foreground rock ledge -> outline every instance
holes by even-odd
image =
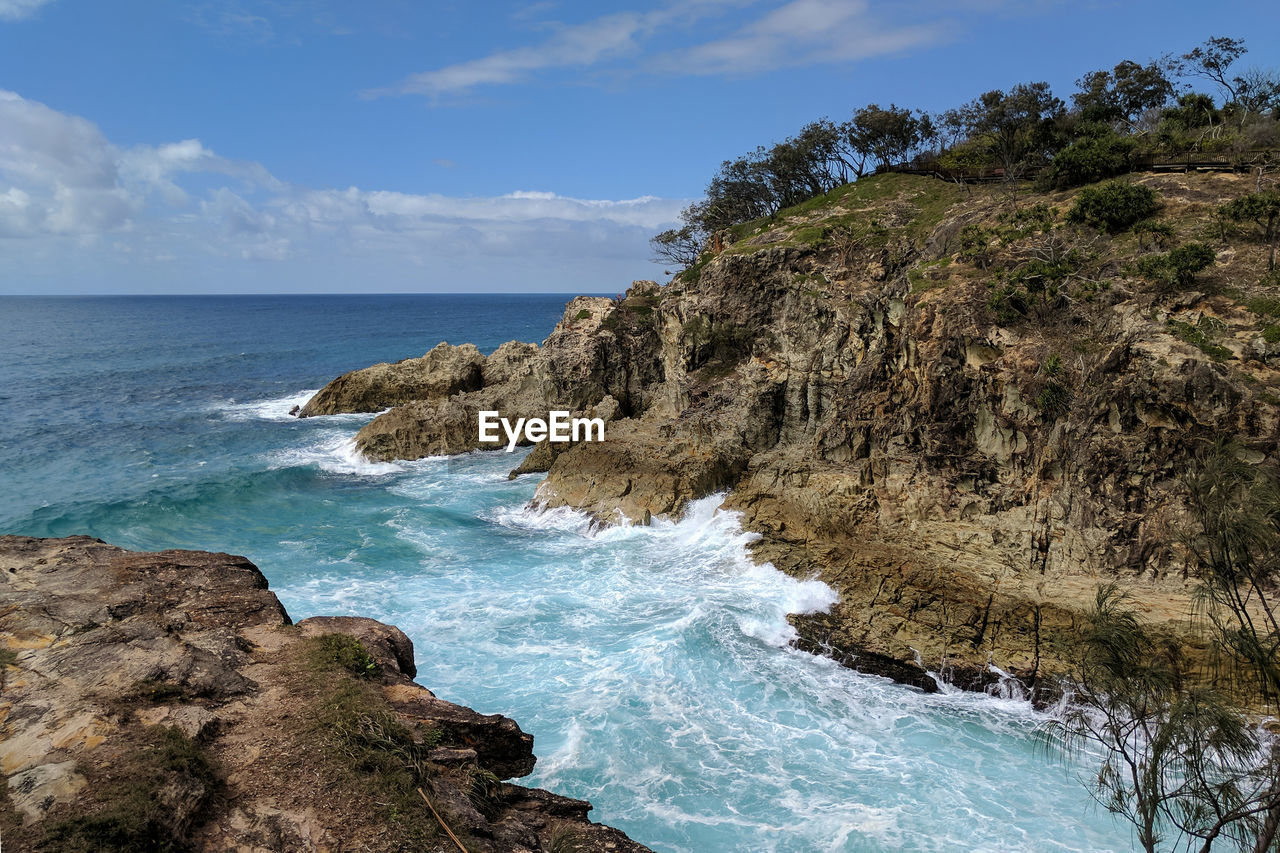
[[[103,849],[129,849],[118,839],[138,830],[162,835],[178,847],[214,851],[458,850],[416,792],[377,790],[364,741],[375,742],[383,729],[430,733],[429,741],[411,747],[421,768],[416,778],[444,821],[470,851],[645,851],[617,830],[587,821],[589,803],[498,781],[532,772],[534,739],[507,717],[486,715],[440,699],[411,680],[415,672],[412,644],[400,630],[370,619],[319,616],[294,625],[259,570],[243,557],[194,551],[130,552],[87,537],[48,539],[0,536],[0,767],[5,777],[0,825],[7,849]],[[361,678],[344,671],[307,674],[307,652],[335,639],[337,648],[358,650]],[[324,726],[343,702],[363,702],[358,728],[342,745]],[[390,807],[384,799],[397,794],[420,811]],[[163,769],[163,777],[137,778],[150,761]]]

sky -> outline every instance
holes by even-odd
[[[1243,36],[1250,51],[1239,67],[1280,67],[1280,3],[1221,0],[1207,22],[1204,3],[1028,0],[765,0],[438,2],[407,0],[0,0],[0,294],[424,292],[618,292],[636,278],[665,279],[663,268],[650,260],[649,236],[672,225],[723,160],[783,139],[817,117],[840,121],[870,101],[939,111],[1016,82],[1047,80],[1064,101],[1086,71],[1188,50],[1212,35]]]

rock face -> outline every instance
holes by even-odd
[[[365,618],[317,617],[294,626],[256,567],[240,556],[186,551],[135,554],[89,538],[45,539],[0,536],[0,653],[4,654],[0,698],[0,768],[7,780],[0,829],[12,848],[131,850],[156,839],[185,850],[456,850],[413,786],[421,786],[444,821],[475,851],[549,850],[566,838],[583,850],[643,851],[621,833],[585,819],[591,804],[497,781],[532,772],[532,738],[508,717],[485,715],[440,699],[411,680],[415,672],[412,644],[400,630]],[[384,799],[398,797],[399,816],[388,816]]]
[[[486,358],[481,357],[477,384],[452,394],[402,398],[407,404],[380,415],[361,430],[356,441],[362,453],[377,459],[413,459],[466,452],[485,446],[478,439],[478,413],[485,410],[498,411],[510,419],[548,416],[550,410],[567,410],[576,416],[609,417],[636,415],[650,406],[650,390],[663,380],[655,322],[658,286],[648,281],[635,286],[620,307],[608,298],[578,297],[568,304],[563,318],[542,346],[509,342]],[[378,410],[356,404],[334,406],[340,394],[330,390],[352,377],[360,377],[358,399],[386,401],[407,390],[406,384],[357,370],[336,380],[305,405],[301,412],[311,414]],[[423,372],[416,381],[438,387],[444,385]],[[505,437],[491,446],[505,446]]]
[[[1274,297],[1259,246],[1227,245],[1193,291],[1171,293],[1131,274],[1142,248],[1065,222],[1071,192],[1013,200],[999,188],[960,188],[927,178],[890,175],[860,182],[833,202],[737,231],[719,255],[708,254],[665,287],[638,282],[620,302],[575,299],[548,341],[515,371],[488,371],[484,387],[440,403],[417,403],[379,417],[360,433],[361,447],[378,458],[474,448],[474,406],[544,411],[552,401],[583,410],[612,395],[620,409],[605,442],[535,451],[527,470],[550,469],[536,501],[580,508],[607,522],[680,514],[688,501],[720,490],[761,538],[755,554],[792,574],[821,577],[841,594],[832,613],[795,619],[803,646],[905,682],[928,685],[927,668],[979,689],[1008,671],[1028,681],[1055,672],[1099,581],[1119,579],[1151,620],[1179,633],[1193,654],[1199,640],[1185,631],[1189,602],[1178,543],[1188,524],[1182,477],[1197,455],[1221,436],[1235,437],[1250,460],[1276,462],[1280,359],[1260,335],[1268,320],[1244,308],[1251,295]],[[1243,176],[1143,177],[1161,195],[1175,240],[1202,239],[1200,225],[1213,204],[1250,190]],[[1051,296],[1030,274],[1051,261],[1064,271]]]
[[[383,363],[344,374],[328,384],[309,400],[297,413],[299,417],[345,413],[376,412],[412,401],[444,399],[458,393],[473,390],[481,386],[485,359],[473,344],[455,346],[442,342],[420,358],[403,360],[392,364]]]

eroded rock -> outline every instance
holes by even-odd
[[[380,797],[397,798],[430,833],[440,829],[410,781],[428,787],[442,818],[474,835],[469,850],[545,849],[567,823],[585,851],[644,851],[624,835],[586,820],[587,804],[501,782],[483,815],[470,802],[476,780],[526,776],[534,767],[533,740],[515,721],[446,702],[411,680],[415,670],[412,642],[396,627],[357,617],[314,617],[294,626],[256,567],[242,557],[193,551],[129,552],[86,537],[47,539],[0,536],[0,642],[12,653],[0,693],[0,767],[7,779],[8,808],[0,809],[0,828],[8,848],[93,849],[97,832],[127,833],[142,846],[161,841],[197,851],[268,850],[402,849],[405,839],[386,819]],[[383,749],[378,760],[407,768],[372,797],[373,774],[364,770],[343,776],[358,749]],[[353,672],[314,660],[325,647],[316,637],[347,636],[366,662]]]

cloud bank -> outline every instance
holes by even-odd
[[[40,282],[70,282],[69,289],[182,290],[190,288],[295,290],[619,290],[632,275],[656,273],[646,261],[648,236],[675,221],[684,201],[646,197],[618,200],[576,199],[544,191],[516,191],[497,197],[463,198],[387,190],[314,188],[279,181],[261,164],[224,158],[197,139],[125,148],[112,144],[92,122],[0,89],[0,251],[7,256],[0,287],[7,292],[38,292]]]

